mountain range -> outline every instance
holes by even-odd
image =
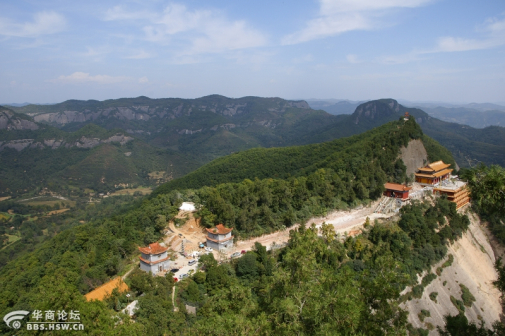
[[[423,110],[432,116],[441,120],[470,126],[476,128],[484,128],[490,126],[505,126],[505,110],[499,110],[495,109],[491,110],[479,110],[474,108],[462,107],[452,107],[450,108],[438,106],[433,108],[423,108]]]
[[[24,190],[53,179],[62,180],[71,185],[99,189],[122,183],[153,184],[152,173],[161,171],[165,180],[180,177],[217,158],[257,147],[280,147],[318,143],[362,133],[390,121],[399,119],[407,112],[416,119],[425,134],[435,139],[450,150],[460,167],[472,166],[480,162],[505,166],[505,129],[496,125],[480,129],[440,120],[417,108],[407,108],[391,98],[359,103],[352,114],[333,115],[321,110],[313,110],[306,101],[290,101],[279,98],[246,97],[235,99],[215,95],[194,99],[152,99],[144,97],[99,101],[92,100],[86,101],[71,100],[55,105],[29,105],[18,107],[2,108],[0,114],[0,157],[5,164],[0,170],[0,191]],[[348,109],[357,102],[335,102]]]

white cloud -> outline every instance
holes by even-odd
[[[497,47],[505,44],[505,19],[490,18],[477,28],[477,31],[485,34],[481,39],[468,39],[459,37],[447,36],[439,38],[437,42],[437,46],[431,50],[424,51],[425,53],[442,52],[449,52],[475,50],[488,49]]]
[[[356,64],[361,62],[358,58],[358,56],[353,54],[348,54],[346,57],[347,61],[352,64]]]
[[[132,21],[141,26],[146,40],[161,44],[183,46],[179,50],[179,55],[189,55],[207,53],[214,53],[262,46],[266,44],[266,37],[260,32],[250,27],[246,22],[241,20],[231,21],[215,10],[191,10],[180,4],[170,4],[160,13],[142,11],[138,12],[128,11],[121,7],[117,6],[109,10],[105,16],[105,20],[112,21]]]
[[[496,47],[505,44],[505,19],[499,20],[496,18],[490,18],[485,21],[485,23],[477,30],[488,34],[483,39],[468,39],[457,37],[443,37],[439,38],[436,48],[429,52],[451,52],[475,50],[488,49]]]
[[[485,21],[484,24],[479,26],[477,31],[486,35],[478,39],[471,39],[451,36],[441,37],[437,40],[436,46],[430,49],[419,50],[414,50],[409,53],[402,55],[390,56],[382,57],[377,60],[381,63],[390,64],[397,64],[406,63],[422,59],[421,56],[430,54],[452,52],[461,52],[466,51],[490,49],[505,45],[505,19],[499,20],[496,18],[490,18]]]
[[[80,72],[74,72],[73,74],[66,76],[62,75],[55,79],[49,80],[49,82],[58,83],[88,83],[111,84],[118,83],[122,82],[129,81],[132,79],[130,77],[122,76],[117,76],[117,77],[106,75],[98,75],[92,76],[88,73]]]
[[[55,12],[48,11],[44,11],[35,14],[32,22],[18,23],[3,17],[0,18],[0,35],[16,37],[36,37],[42,35],[57,33],[65,29],[66,25],[66,21],[63,16]]]
[[[374,11],[383,9],[398,8],[413,8],[421,6],[431,1],[432,0],[320,0],[320,13],[327,15],[338,13]]]
[[[148,53],[143,50],[140,51],[133,55],[126,57],[128,59],[143,59],[152,58],[153,56],[149,53]]]
[[[148,78],[145,76],[138,79],[140,80],[138,81],[140,84],[144,84],[149,82]]]
[[[318,17],[308,21],[305,28],[283,38],[282,43],[286,45],[300,43],[331,36],[354,30],[368,30],[380,28],[382,24],[379,18],[389,13],[391,10],[399,8],[412,8],[424,5],[433,0],[320,0],[320,8]]]

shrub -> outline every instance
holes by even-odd
[[[412,288],[412,296],[415,298],[421,298],[424,290],[424,287],[421,285],[417,285]]]
[[[476,301],[475,297],[474,297],[466,286],[462,284],[460,284],[460,287],[462,291],[462,300],[465,306],[469,307]]]
[[[430,311],[426,310],[423,309],[418,315],[420,321],[423,322],[426,317],[430,317],[431,316]]]
[[[448,260],[444,262],[444,265],[443,263],[442,268],[446,268],[452,265],[452,264],[454,260],[454,256],[451,254],[448,255]]]
[[[433,274],[434,273],[430,273],[423,277],[422,282],[422,286],[425,287],[430,284],[433,280],[437,278],[437,275]]]
[[[431,292],[429,295],[430,299],[434,302],[437,303],[437,300],[438,292]]]
[[[450,297],[451,301],[456,308],[457,308],[460,313],[464,314],[465,310],[465,308],[464,304],[461,300],[457,300],[454,296],[451,295]]]

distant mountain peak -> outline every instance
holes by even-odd
[[[352,116],[354,124],[359,124],[366,120],[375,119],[380,119],[384,117],[389,117],[400,114],[401,106],[396,100],[392,99],[378,99],[380,100],[375,100],[364,103],[358,106]]]

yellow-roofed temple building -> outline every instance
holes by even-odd
[[[449,169],[450,164],[447,164],[442,161],[438,161],[433,163],[429,164],[424,167],[418,169],[418,170],[415,174],[415,178],[416,182],[421,184],[428,185],[435,185],[445,180],[450,178],[451,173],[454,169]]]

